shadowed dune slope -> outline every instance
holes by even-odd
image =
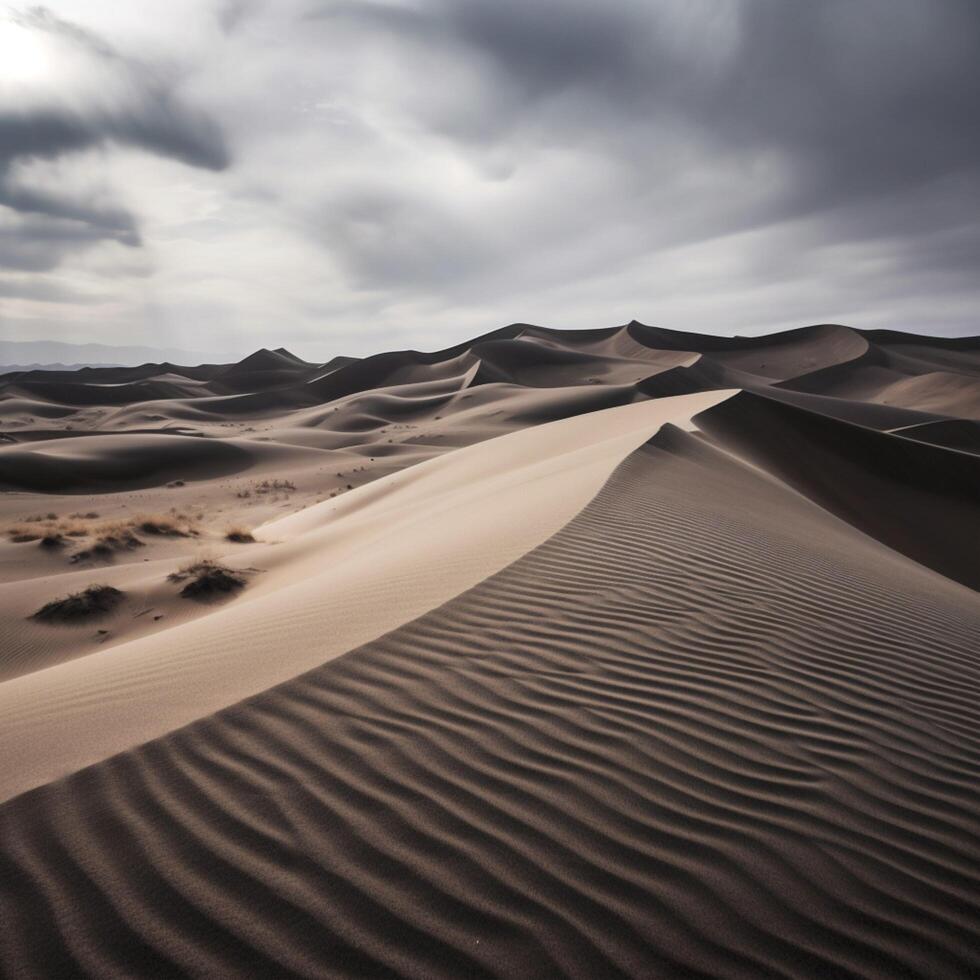
[[[211,380],[211,388],[216,391],[256,391],[308,380],[320,372],[317,365],[304,362],[284,349],[274,350],[260,349],[242,360],[219,371]]]
[[[976,536],[969,532],[980,525],[980,459],[972,455],[906,439],[814,413],[758,395],[744,392],[698,416],[698,427],[726,447],[744,456],[856,527],[919,562],[975,589],[980,586]]]
[[[327,665],[153,742],[10,801],[0,809],[0,971],[6,976],[732,977],[976,977],[980,968],[980,601],[975,594],[884,547],[806,500],[691,436],[669,429],[627,458],[589,506],[547,542],[458,598]]]
[[[157,485],[177,476],[188,478],[223,475],[240,471],[250,466],[258,455],[276,451],[271,447],[238,445],[229,441],[209,440],[177,435],[98,434],[82,439],[48,439],[36,447],[17,446],[0,449],[0,486],[43,492],[72,493],[95,493],[126,488]]]
[[[944,416],[891,405],[853,400],[800,392],[776,386],[750,386],[752,390],[773,400],[802,408],[815,413],[877,430],[888,430],[946,420]]]
[[[953,449],[957,449],[975,454],[980,455],[980,422],[972,420],[949,419],[907,426],[898,431],[903,437]]]
[[[939,338],[911,338],[916,343],[896,344],[870,344],[865,353],[854,358],[784,380],[779,386],[796,391],[896,406],[902,408],[953,416],[980,418],[980,396],[977,391],[980,380],[980,357],[971,345],[973,338],[964,338],[957,347],[944,346]]]
[[[28,397],[71,406],[108,405],[123,405],[138,401],[184,397],[195,393],[193,382],[182,382],[155,375],[152,379],[130,382],[110,382],[102,383],[61,380],[52,382],[44,381],[17,381],[8,388],[13,394],[22,394]]]

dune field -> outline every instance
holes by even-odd
[[[438,353],[399,351],[312,365],[283,349],[262,349],[236,364],[31,370],[0,377],[0,977],[732,977],[980,977],[980,343],[824,324],[757,338],[720,338],[633,323],[580,332],[514,325]]]

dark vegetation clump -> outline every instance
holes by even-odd
[[[98,542],[91,547],[84,549],[73,554],[70,558],[70,563],[75,564],[84,562],[98,560],[107,561],[113,556],[113,549],[103,542]]]
[[[226,540],[235,543],[254,543],[255,539],[251,532],[244,528],[236,527],[228,529],[225,535]]]
[[[179,593],[181,597],[207,602],[233,594],[244,587],[246,580],[242,574],[210,560],[202,560],[169,575],[167,580],[177,583],[185,583]]]
[[[39,547],[48,550],[56,550],[65,546],[66,542],[64,537],[58,532],[47,534],[39,540]]]
[[[137,527],[139,531],[149,535],[172,537],[188,537],[196,535],[195,531],[179,521],[164,517],[162,518],[149,518],[141,520]]]
[[[78,563],[86,561],[96,560],[109,561],[115,553],[122,551],[130,551],[144,546],[144,542],[129,530],[125,528],[117,528],[111,532],[101,535],[91,546],[72,555],[70,559],[71,563]]]
[[[116,588],[105,585],[93,585],[81,592],[75,593],[61,599],[50,601],[33,614],[32,618],[45,622],[69,623],[104,615],[116,607],[123,598],[124,593]]]
[[[95,547],[103,546],[115,551],[130,550],[144,546],[144,542],[133,533],[127,529],[122,529],[102,535],[98,540]]]

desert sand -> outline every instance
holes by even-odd
[[[0,377],[0,972],[2,977],[977,977],[980,963],[980,338],[951,340],[825,324],[752,339],[664,331],[636,322],[598,331],[562,331],[517,324],[438,353],[400,351],[311,365],[284,349],[260,350],[236,364],[10,372]]]

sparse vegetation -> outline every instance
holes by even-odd
[[[16,528],[9,529],[10,540],[15,543],[25,543],[39,540],[42,536],[40,534]]]
[[[88,561],[109,561],[117,552],[130,551],[144,546],[144,542],[135,535],[125,523],[114,525],[110,525],[105,532],[98,537],[91,546],[73,554],[70,559],[72,564]]]
[[[179,596],[199,601],[212,601],[232,594],[245,587],[246,581],[244,574],[228,568],[209,558],[195,562],[169,575],[168,580],[174,583],[184,583]]]
[[[123,526],[112,532],[100,536],[97,541],[97,545],[104,546],[114,550],[130,550],[144,546],[144,542],[135,535],[127,527]]]
[[[249,529],[237,526],[227,528],[225,535],[226,540],[235,543],[252,543],[256,540]]]
[[[6,532],[11,541],[18,543],[36,541],[51,537],[61,537],[74,531],[81,525],[72,519],[58,519],[56,515],[33,515],[14,525],[7,528]]]
[[[136,518],[136,529],[144,534],[169,537],[188,537],[197,536],[199,532],[193,527],[188,518],[178,514],[143,516]]]
[[[62,519],[53,514],[31,516],[5,530],[11,541],[16,543],[39,542],[42,548],[54,550],[67,544],[69,539],[90,539],[91,543],[71,555],[70,562],[75,563],[96,560],[108,560],[117,552],[130,551],[146,544],[137,534],[171,538],[190,538],[200,536],[196,524],[204,518],[202,513],[193,518],[172,508],[165,514],[145,514],[114,520],[98,521],[99,515],[96,511],[78,512]]]
[[[272,480],[264,480],[256,485],[255,490],[256,494],[265,494],[283,492],[292,492],[296,490],[296,486],[289,480],[274,479]]]
[[[92,585],[83,591],[49,602],[42,607],[30,617],[44,622],[70,623],[106,614],[116,607],[125,595],[122,591],[107,585]]]
[[[273,502],[283,499],[288,499],[288,495],[297,489],[294,483],[289,480],[276,478],[254,482],[249,486],[239,489],[235,495],[238,499],[250,499],[253,495],[268,497]]]
[[[89,548],[84,549],[71,555],[69,560],[73,564],[82,563],[88,561],[107,561],[113,556],[113,549],[105,543],[98,542]]]

